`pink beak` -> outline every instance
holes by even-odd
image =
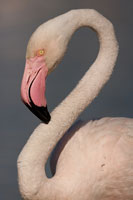
[[[21,96],[22,100],[27,107],[42,121],[45,123],[47,123],[50,121],[50,117],[49,113],[47,109],[47,105],[45,95],[44,96],[45,90],[45,83],[48,71],[47,66],[46,68],[44,57],[42,56],[35,56],[35,57],[28,59],[26,59],[26,64],[21,86]]]

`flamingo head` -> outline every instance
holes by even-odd
[[[55,68],[63,56],[67,46],[68,40],[67,34],[62,33],[63,29],[63,25],[65,22],[60,18],[56,18],[54,19],[49,21],[41,25],[32,35],[29,41],[27,48],[26,57],[26,61],[24,73],[21,86],[21,96],[22,100],[27,107],[42,121],[47,124],[49,123],[50,119],[51,118],[47,108],[47,104],[45,96],[45,91],[46,85],[45,83],[47,75]]]

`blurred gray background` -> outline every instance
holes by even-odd
[[[21,81],[25,64],[25,53],[28,40],[34,30],[42,23],[47,20],[63,13],[71,9],[78,8],[94,8],[111,20],[115,27],[116,34],[120,45],[120,50],[118,60],[113,75],[100,94],[84,112],[80,117],[87,120],[105,116],[118,116],[133,117],[133,97],[132,88],[133,80],[132,78],[133,68],[133,1],[131,0],[49,0],[0,0],[0,89],[1,93],[0,98],[0,179],[0,200],[20,200],[21,198],[18,190],[17,181],[17,176],[16,161],[18,155],[32,131],[40,122],[22,103],[20,99],[20,89]],[[59,66],[51,75],[47,80],[47,100],[50,111],[72,90],[88,68],[91,63],[95,60],[98,50],[98,43],[96,35],[93,31],[87,28],[83,28],[76,32],[69,44],[68,50],[63,60]],[[50,176],[49,166],[47,166],[47,172]]]

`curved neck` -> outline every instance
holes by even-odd
[[[43,196],[50,192],[44,189],[48,180],[44,172],[44,166],[52,150],[58,141],[68,129],[76,119],[83,110],[91,103],[93,99],[97,96],[101,89],[108,80],[112,72],[117,56],[118,52],[118,48],[112,24],[105,18],[96,11],[86,9],[88,10],[75,10],[68,13],[63,16],[69,19],[67,24],[64,24],[65,28],[65,35],[67,31],[68,39],[70,39],[72,35],[76,30],[82,26],[86,26],[91,28],[97,32],[100,44],[100,49],[97,58],[93,64],[90,68],[86,73],[74,90],[59,104],[51,114],[51,122],[47,125],[41,124],[36,128],[19,156],[18,162],[18,166],[19,182],[21,192],[23,196],[27,195],[29,199],[33,197],[40,189],[44,184]]]

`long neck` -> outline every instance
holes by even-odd
[[[91,28],[96,31],[99,39],[100,45],[100,49],[97,58],[90,68],[86,73],[74,90],[59,104],[51,114],[51,120],[48,125],[40,124],[34,131],[19,156],[18,162],[18,166],[19,182],[21,193],[25,196],[33,197],[40,189],[41,186],[46,184],[48,181],[44,171],[44,166],[52,150],[58,141],[72,124],[83,110],[87,107],[98,94],[101,89],[108,80],[112,72],[117,56],[118,52],[118,48],[112,24],[105,18],[94,10],[76,10],[69,13],[70,23],[65,26],[70,26],[66,31],[70,30],[70,36],[76,30],[82,26],[87,26]]]

